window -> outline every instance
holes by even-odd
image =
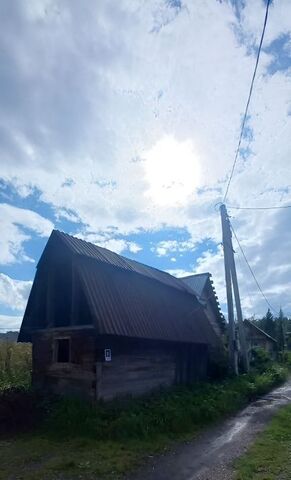
[[[71,339],[67,338],[56,339],[55,358],[56,362],[61,363],[69,363],[70,361],[70,340]]]

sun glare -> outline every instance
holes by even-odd
[[[199,158],[194,149],[193,143],[189,140],[182,142],[177,141],[173,136],[165,136],[154,145],[150,150],[145,153],[144,158],[145,177],[149,185],[147,195],[151,198],[153,202],[159,205],[167,206],[184,203],[188,196],[195,191],[199,183],[200,177],[200,171]]]

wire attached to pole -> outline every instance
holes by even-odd
[[[250,102],[257,70],[258,65],[265,32],[268,17],[268,13],[271,0],[267,0],[266,10],[263,28],[259,46],[257,55],[256,59],[255,68],[253,74],[250,88],[247,102],[243,119],[239,140],[237,149],[236,150],[235,156],[231,172],[223,200],[223,203],[225,203],[228,193],[230,185],[234,172],[238,157],[245,126],[246,121]]]
[[[269,210],[280,209],[284,209],[291,208],[291,205],[284,205],[282,206],[278,206],[260,207],[247,207],[231,206],[227,206],[228,209],[247,210]]]
[[[256,277],[252,268],[249,263],[242,247],[234,229],[231,223],[230,222],[231,229],[235,237],[240,250],[247,265],[256,284],[262,296],[270,309],[277,315],[278,315],[278,311],[275,310],[268,300],[261,287]]]

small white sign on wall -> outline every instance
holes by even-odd
[[[111,362],[112,358],[111,349],[105,349],[104,352],[104,357],[106,362]]]

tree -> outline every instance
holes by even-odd
[[[271,336],[274,337],[276,336],[275,326],[275,322],[272,314],[269,308],[268,310],[265,317],[263,317],[263,330]]]
[[[284,316],[282,309],[280,307],[279,315],[277,319],[276,317],[276,337],[278,344],[278,348],[280,351],[284,350],[285,346],[285,327],[286,319]]]

